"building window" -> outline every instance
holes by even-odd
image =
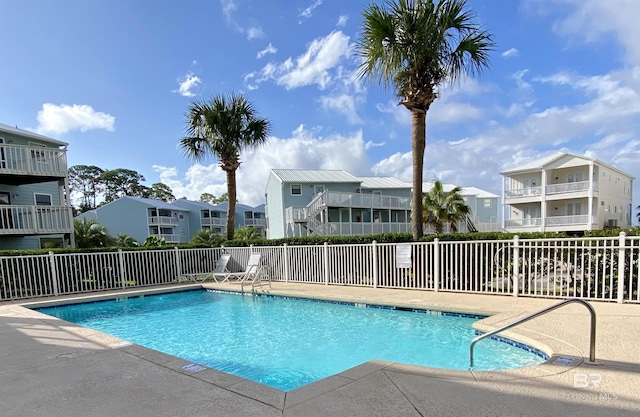
[[[37,194],[36,192],[35,197],[35,205],[40,206],[51,206],[52,204],[52,200],[51,195],[47,194]]]
[[[484,207],[486,208],[490,208],[492,206],[492,202],[491,199],[484,199]]]
[[[184,220],[184,214],[180,213],[182,214],[179,214],[179,218],[180,220]]]
[[[301,185],[299,184],[292,184],[291,187],[291,194],[294,195],[301,195]]]

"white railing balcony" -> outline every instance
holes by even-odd
[[[543,189],[543,187],[538,186],[534,187],[528,187],[519,189],[507,190],[505,192],[505,198],[513,198],[530,197],[541,196]]]
[[[571,193],[583,191],[588,191],[590,187],[590,181],[584,181],[580,182],[575,182],[556,184],[546,186],[546,194],[554,194]],[[598,183],[594,181],[593,186],[593,190],[598,192]]]
[[[382,223],[360,222],[332,222],[330,223],[325,223],[317,226],[314,232],[315,235],[327,236],[334,235],[355,235],[389,233],[404,233],[411,232],[411,223]]]
[[[261,218],[257,218],[249,219],[245,218],[244,223],[245,226],[260,227],[265,227],[266,225],[266,219]]]
[[[556,216],[548,217],[544,220],[547,226],[559,226],[582,225],[587,225],[589,221],[589,215],[571,215],[569,216]],[[595,222],[595,218],[593,221]]]
[[[285,209],[285,221],[288,223],[305,222],[308,217],[308,209],[305,207],[289,207]]]
[[[208,217],[210,218],[201,218],[201,225],[204,226],[225,226],[226,224],[226,218],[212,217]]]
[[[322,204],[326,206],[337,207],[341,207],[383,209],[393,209],[410,210],[411,206],[411,199],[408,197],[387,196],[372,194],[352,193],[327,191],[322,194]]]
[[[540,227],[542,224],[542,218],[526,218],[524,219],[510,219],[505,221],[505,226],[508,230],[508,228],[529,228]]]
[[[0,235],[25,235],[46,234],[73,233],[74,229],[72,219],[72,211],[71,207],[61,206],[19,206],[0,206]]]
[[[178,219],[171,216],[149,216],[148,219],[148,224],[151,225],[171,225],[173,226],[178,225]]]
[[[158,239],[164,239],[166,243],[178,243],[180,242],[180,238],[178,234],[156,234],[152,236],[157,236]]]
[[[61,149],[4,144],[0,144],[0,174],[27,175],[54,177],[61,177],[63,178],[67,176],[67,167],[66,150]]]

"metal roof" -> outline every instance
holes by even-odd
[[[362,181],[358,178],[347,172],[342,170],[318,170],[296,169],[272,169],[271,171],[282,183],[355,183],[360,184]]]
[[[479,198],[499,198],[499,196],[495,194],[489,192],[475,187],[461,187],[460,196],[475,196]],[[423,194],[428,192],[434,187],[434,182],[428,181],[430,182],[423,182]],[[444,192],[449,192],[458,186],[454,184],[442,183]]]
[[[0,133],[4,132],[30,138],[48,142],[63,146],[68,146],[68,143],[51,138],[29,131],[23,130],[16,127],[12,127],[8,125],[0,123]]]
[[[500,174],[503,175],[513,174],[523,172],[538,171],[555,161],[563,157],[568,156],[581,159],[587,161],[591,161],[599,165],[620,173],[632,179],[636,179],[633,176],[610,165],[594,158],[567,152],[554,152],[548,155],[517,165],[511,165],[511,168],[501,171]]]
[[[358,177],[362,182],[361,187],[368,189],[411,189],[411,185],[397,179],[393,177]]]
[[[126,198],[134,200],[144,204],[150,207],[164,209],[179,211],[189,211],[189,210],[182,208],[176,206],[164,201],[140,197],[124,196],[120,198]]]

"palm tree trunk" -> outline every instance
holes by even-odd
[[[227,219],[226,224],[227,236],[227,240],[233,240],[234,236],[235,215],[236,197],[236,172],[234,169],[226,171],[227,177],[227,184],[228,204]]]
[[[422,194],[423,172],[424,157],[426,136],[426,112],[423,110],[411,108],[412,118],[412,138],[411,136],[412,150],[413,178],[413,188],[411,208],[411,213],[412,233],[414,241],[419,240],[423,235],[422,214]]]

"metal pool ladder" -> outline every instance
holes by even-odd
[[[554,305],[522,318],[514,322],[475,337],[472,341],[469,348],[470,368],[471,370],[474,365],[474,357],[473,353],[475,344],[481,340],[514,327],[520,324],[542,315],[559,308],[570,303],[579,303],[585,306],[589,310],[590,316],[590,345],[589,362],[595,362],[596,332],[596,314],[594,308],[584,300],[572,298],[560,302]]]

